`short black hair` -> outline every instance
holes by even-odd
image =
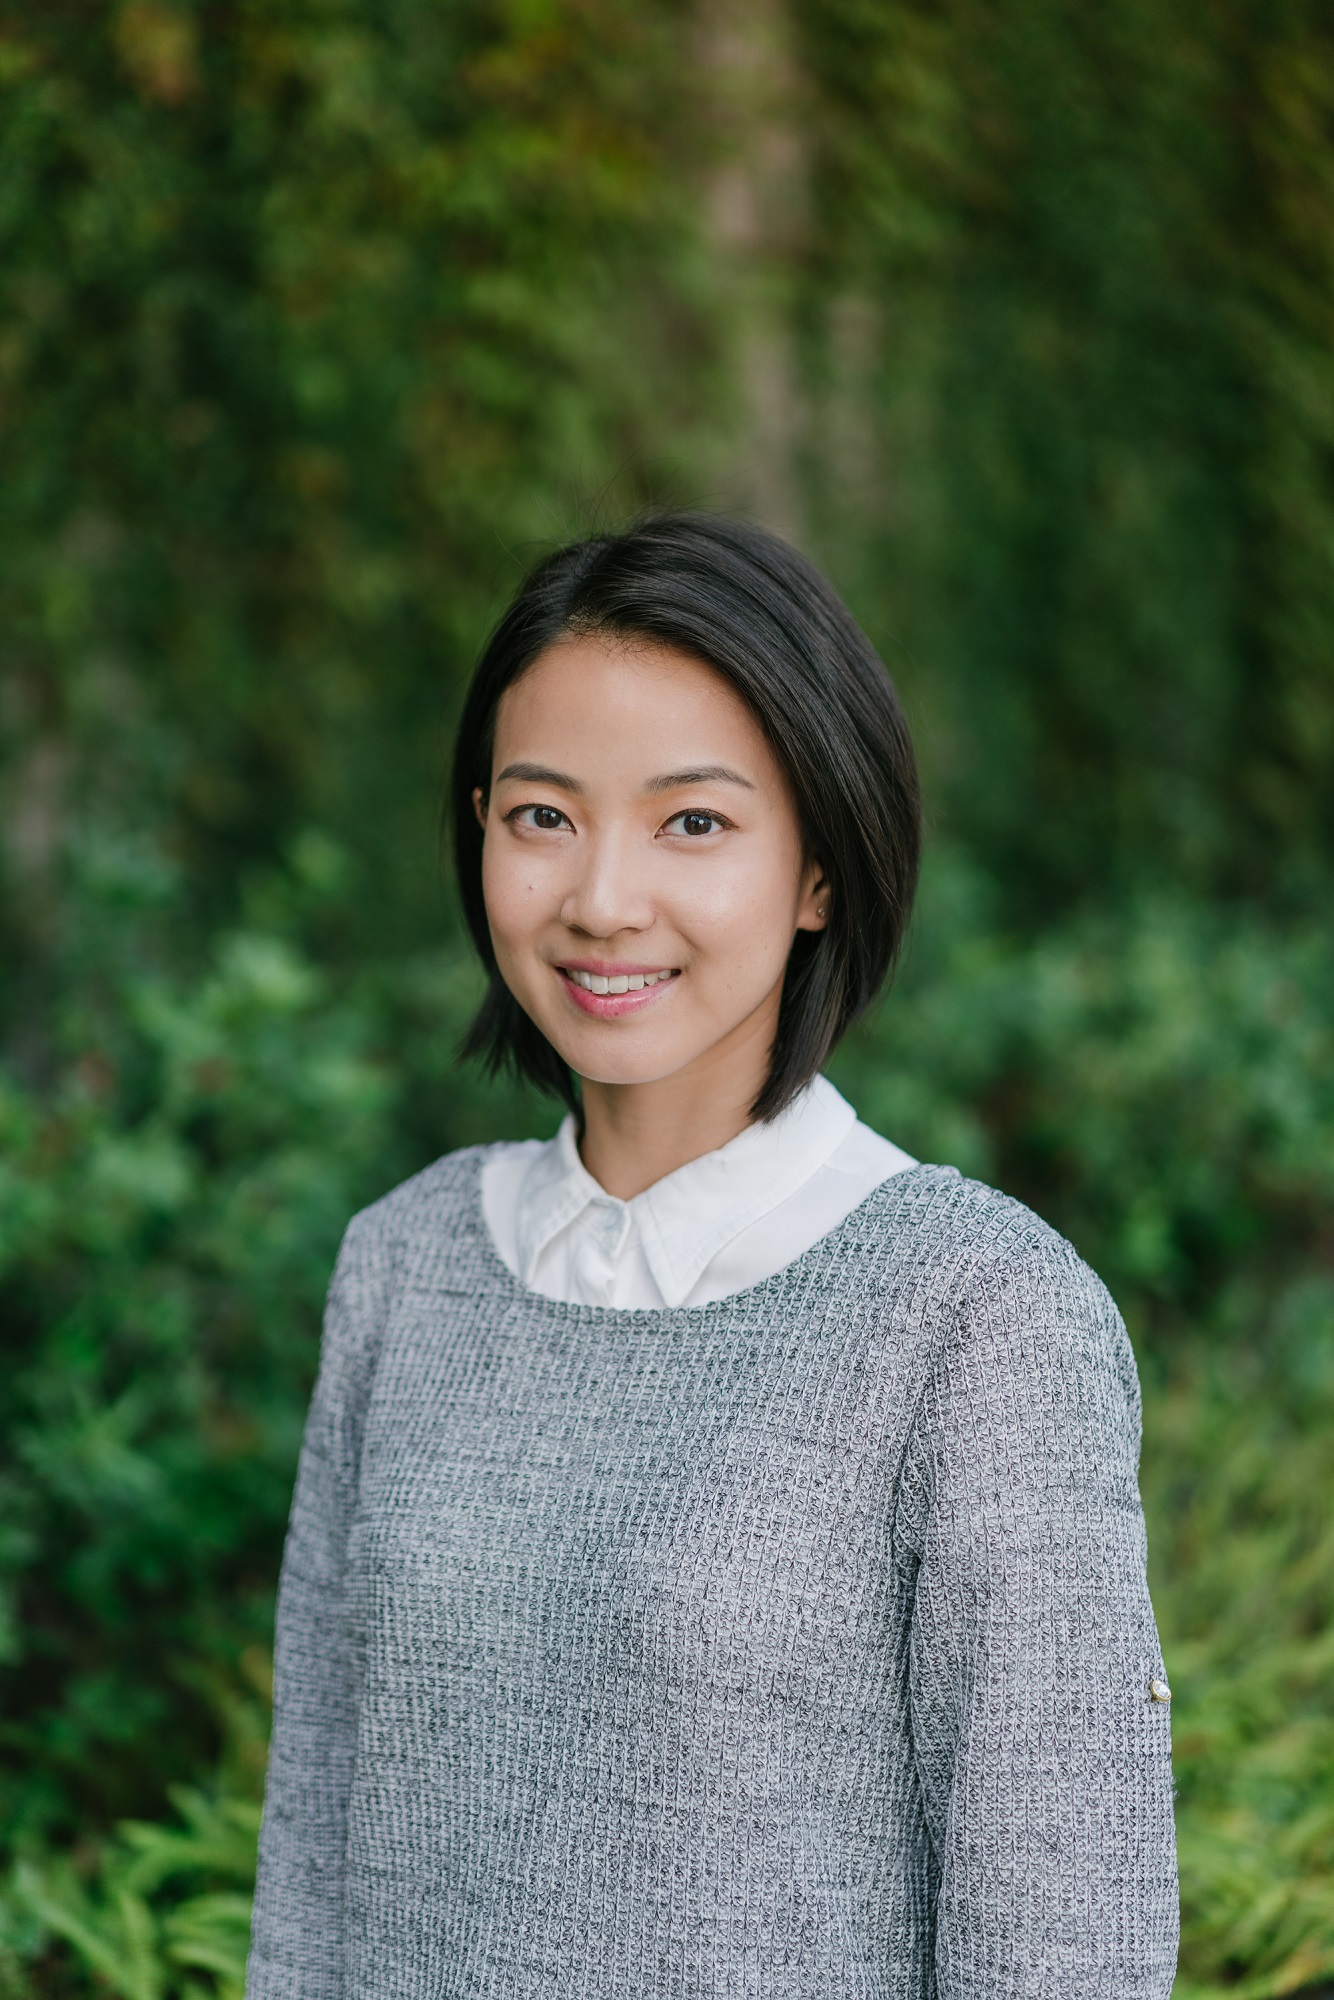
[[[797,934],[788,962],[769,1074],[751,1112],[760,1120],[775,1117],[822,1067],[842,1033],[875,995],[894,965],[911,911],[922,843],[920,793],[910,733],[895,689],[878,655],[831,585],[805,557],[777,536],[753,524],[693,512],[646,516],[619,533],[589,537],[548,554],[527,577],[481,654],[463,706],[453,762],[452,813],[455,858],[465,919],[489,975],[488,989],[463,1046],[494,1070],[507,1066],[577,1110],[577,1086],[567,1065],[509,993],[497,968],[482,891],[482,835],[473,804],[474,789],[488,795],[499,701],[544,651],[565,636],[598,633],[651,640],[685,652],[712,666],[744,700],[764,731],[791,785],[807,854],[819,859],[829,885],[827,929]]]

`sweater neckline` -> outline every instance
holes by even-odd
[[[467,1182],[468,1219],[496,1287],[513,1299],[547,1310],[553,1317],[609,1324],[623,1322],[645,1327],[671,1322],[701,1323],[720,1314],[751,1309],[773,1293],[786,1293],[813,1273],[815,1267],[831,1255],[841,1239],[862,1225],[875,1206],[897,1207],[909,1189],[931,1174],[958,1175],[958,1169],[921,1163],[890,1176],[876,1187],[836,1225],[785,1266],[747,1287],[702,1304],[643,1308],[606,1306],[552,1298],[526,1285],[503,1261],[486,1222],[482,1199],[482,1172],[490,1147],[482,1144],[474,1149]]]

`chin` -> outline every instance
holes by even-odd
[[[636,1086],[663,1081],[689,1065],[693,1053],[664,1055],[662,1051],[634,1053],[630,1051],[591,1047],[576,1048],[567,1041],[563,1047],[549,1036],[558,1054],[583,1081],[610,1086]]]
[[[564,1059],[572,1070],[585,1082],[610,1086],[628,1086],[645,1085],[660,1082],[676,1074],[687,1065],[688,1060],[663,1066],[650,1064],[638,1065],[616,1065],[591,1059],[582,1061],[568,1054]]]

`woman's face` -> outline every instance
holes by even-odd
[[[757,1088],[768,1066],[787,956],[797,929],[822,929],[825,883],[818,864],[807,860],[786,778],[751,711],[714,670],[686,653],[653,643],[591,636],[567,639],[551,647],[501,699],[490,796],[474,798],[484,829],[483,888],[500,974],[523,1008],[577,1075],[599,1083],[630,1086],[672,1077],[713,1056],[749,1051]]]

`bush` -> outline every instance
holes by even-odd
[[[332,1000],[294,946],[277,936],[235,935],[221,946],[213,969],[193,993],[147,979],[125,989],[115,1033],[79,1048],[48,1095],[5,1083],[0,1098],[0,1269],[8,1368],[0,1494],[0,1580],[4,1593],[0,1821],[11,1840],[31,1831],[69,1833],[157,1801],[164,1781],[206,1761],[213,1732],[193,1688],[202,1662],[232,1659],[268,1634],[276,1552],[316,1349],[319,1307],[332,1253],[348,1213],[387,1179],[398,1079],[375,1054],[366,1010]]]
[[[76,1864],[66,1855],[22,1860],[14,1870],[7,1901],[0,1909],[0,1989],[29,1990],[34,1971],[41,1991],[63,1962],[125,2000],[152,2000],[215,1993],[219,2000],[242,2000],[267,1738],[267,1714],[271,1688],[262,1655],[255,1651],[242,1660],[245,1688],[217,1688],[217,1710],[227,1745],[215,1782],[208,1788],[170,1787],[175,1816],[169,1823],[126,1822]]]
[[[1328,1219],[1334,1188],[1334,943],[1324,922],[1279,927],[1245,911],[1163,897],[1068,924],[1031,943],[1017,944],[987,924],[986,885],[958,861],[938,869],[898,995],[847,1040],[830,1070],[870,1122],[922,1157],[945,1159],[1026,1199],[1069,1237],[1112,1287],[1151,1366],[1170,1357],[1190,1335],[1243,1344],[1296,1371],[1325,1365],[1316,1335],[1329,1280]]]
[[[10,1952],[49,1979],[94,1974],[128,1996],[226,1990],[237,1975],[237,1908],[259,1782],[229,1749],[216,1779],[220,1718],[266,1641],[290,1479],[315,1352],[318,1303],[340,1229],[352,1209],[449,1143],[551,1125],[556,1111],[454,1069],[453,1041],[477,994],[476,973],[457,944],[333,991],[303,955],[300,897],[275,877],[210,968],[194,987],[130,976],[99,1040],[83,1036],[46,1103],[9,1084],[0,1286],[15,1365],[6,1417],[0,1531],[10,1606],[2,1815],[23,1857],[6,1902]],[[1276,1994],[1334,1967],[1334,1910],[1327,1886],[1334,1825],[1334,1740],[1330,1728],[1334,1489],[1325,1441],[1334,1406],[1334,1291],[1326,1223],[1334,1174],[1334,979],[1322,934],[1159,901],[1022,946],[987,925],[985,886],[958,865],[936,866],[901,991],[844,1046],[834,1073],[868,1119],[923,1157],[947,1159],[1024,1195],[1075,1240],[1115,1288],[1135,1338],[1146,1388],[1145,1482],[1158,1608],[1175,1683],[1185,1919],[1182,1993]],[[144,1831],[174,1783],[177,1818]]]
[[[1151,1577],[1174,1687],[1174,1738],[1183,1911],[1183,1945],[1178,2000],[1267,2000],[1334,1976],[1334,1471],[1329,1446],[1334,1408],[1334,1303],[1327,1290],[1318,1322],[1323,1381],[1276,1391],[1268,1372],[1235,1354],[1227,1367],[1195,1361],[1147,1402],[1143,1482],[1151,1533]]]

